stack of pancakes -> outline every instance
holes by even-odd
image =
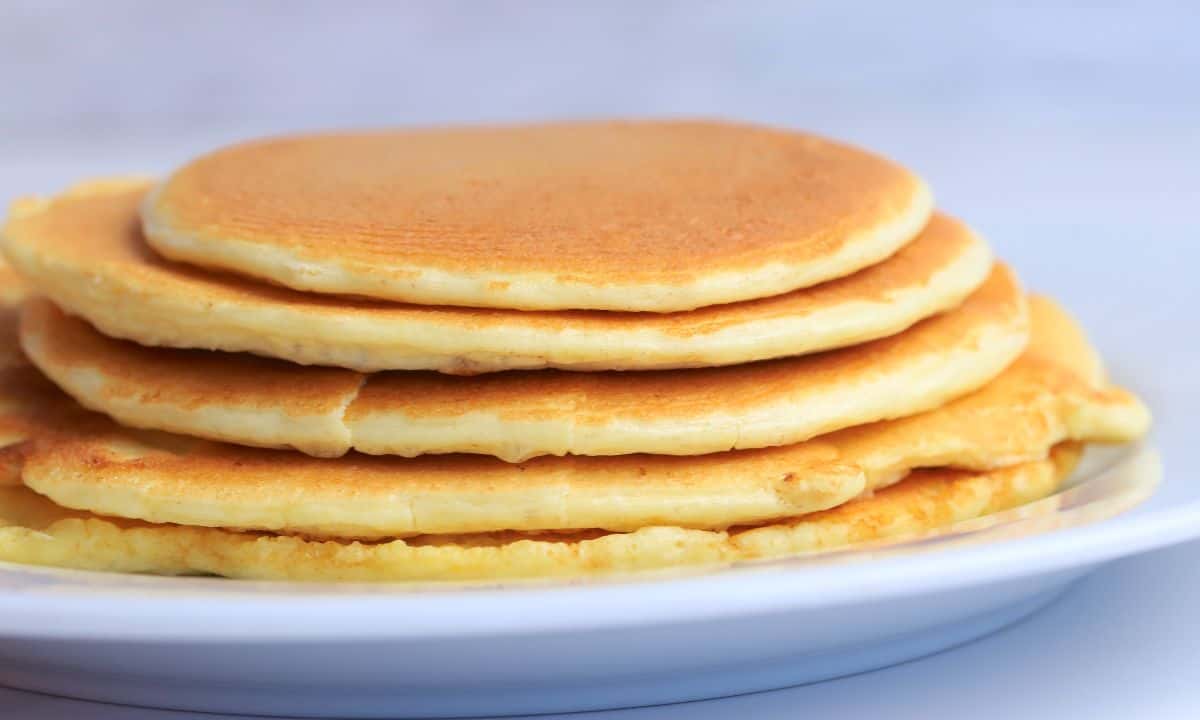
[[[1026,296],[1014,275],[965,224],[935,211],[925,183],[903,167],[861,150],[797,132],[714,122],[630,122],[380,132],[271,139],[230,147],[199,158],[159,181],[113,180],[84,183],[54,198],[17,201],[2,234],[11,269],[0,279],[7,316],[0,366],[0,559],[89,569],[279,579],[427,580],[573,576],[773,558],[916,534],[1053,495],[1087,442],[1126,442],[1146,432],[1149,414],[1135,396],[1107,384],[1098,357],[1070,318],[1048,298]]]

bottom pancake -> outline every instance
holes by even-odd
[[[831,509],[775,523],[717,531],[651,526],[629,533],[582,531],[563,533],[486,533],[467,535],[429,535],[379,542],[338,541],[114,519],[62,508],[22,486],[0,487],[0,559],[21,563],[93,570],[171,575],[208,574],[247,579],[325,581],[455,581],[582,577],[674,568],[720,566],[734,562],[794,556],[880,540],[916,536],[945,526],[1011,508],[1051,495],[1074,466],[1081,452],[1078,444],[1057,445],[1050,458],[986,472],[920,469],[890,488]]]

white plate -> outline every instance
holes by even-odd
[[[512,587],[430,588],[233,582],[216,579],[121,576],[1,565],[0,575],[0,684],[97,700],[206,711],[341,717],[449,716],[557,712],[682,701],[786,686],[871,669],[937,651],[1003,627],[1048,603],[1074,580],[1103,562],[1200,535],[1200,501],[1158,496],[1132,512],[1110,517],[1145,498],[1159,479],[1158,454],[1144,446],[1115,452],[1089,452],[1074,487],[1049,502],[916,542],[811,558],[743,566],[706,574]]]

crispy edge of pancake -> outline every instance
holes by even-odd
[[[533,310],[583,308],[624,311],[670,312],[773,295],[843,276],[883,260],[916,235],[929,219],[935,202],[927,183],[906,168],[872,153],[812,135],[724,123],[698,123],[724,133],[740,133],[736,146],[772,136],[772,146],[792,163],[798,155],[820,162],[819,180],[787,194],[825,215],[819,228],[791,228],[792,215],[768,203],[775,227],[750,246],[744,240],[761,232],[746,225],[741,231],[713,227],[725,237],[718,257],[682,269],[668,249],[658,257],[629,255],[613,266],[609,252],[587,258],[591,262],[545,263],[538,252],[572,234],[558,225],[541,237],[533,227],[460,231],[470,204],[458,206],[454,221],[436,230],[427,217],[419,230],[405,232],[410,244],[407,252],[388,252],[390,231],[385,225],[362,233],[331,218],[345,214],[336,203],[342,187],[331,187],[317,198],[335,200],[324,219],[293,222],[288,216],[307,214],[308,205],[273,217],[262,214],[290,196],[252,187],[261,194],[252,218],[228,222],[245,205],[241,192],[221,199],[228,184],[254,173],[261,163],[287,157],[288,149],[339,140],[331,135],[264,140],[220,149],[176,169],[145,201],[141,215],[146,239],[162,256],[202,266],[219,268],[307,292],[365,296],[408,302]],[[477,258],[498,231],[528,247],[533,232],[535,247],[517,251],[525,256],[521,267],[503,267],[511,261],[494,252],[481,267]],[[219,180],[203,176],[262,149],[269,150],[262,161]],[[593,243],[613,218],[574,228]],[[370,203],[356,190],[348,200],[356,219]],[[578,239],[551,257],[581,258]],[[530,199],[540,202],[544,192],[526,193],[524,199],[504,201],[508,207],[524,207]],[[708,219],[708,223],[745,222],[745,206],[732,216]],[[619,235],[662,234],[646,227],[626,228]],[[795,182],[811,176],[807,171],[779,173]],[[593,187],[585,202],[593,205],[605,190]],[[344,137],[351,145],[372,138],[372,133]],[[332,236],[341,244],[336,255],[324,250]],[[662,215],[642,211],[641,226]],[[394,193],[384,199],[383,212],[397,204]],[[210,189],[196,201],[195,182]],[[538,126],[507,129],[538,132]],[[328,171],[315,173],[318,179],[332,176]],[[448,254],[441,249],[448,244],[457,248]],[[361,188],[361,171],[353,180]]]

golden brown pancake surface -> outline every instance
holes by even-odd
[[[928,190],[912,172],[871,153],[803,133],[749,125],[703,121],[638,121],[418,129],[285,137],[234,145],[199,158],[175,171],[148,200],[142,213],[148,241],[167,257],[262,278],[300,290],[357,295],[412,302],[530,310],[585,309],[668,312],[774,295],[842,276],[884,259],[916,235],[933,208]]]

